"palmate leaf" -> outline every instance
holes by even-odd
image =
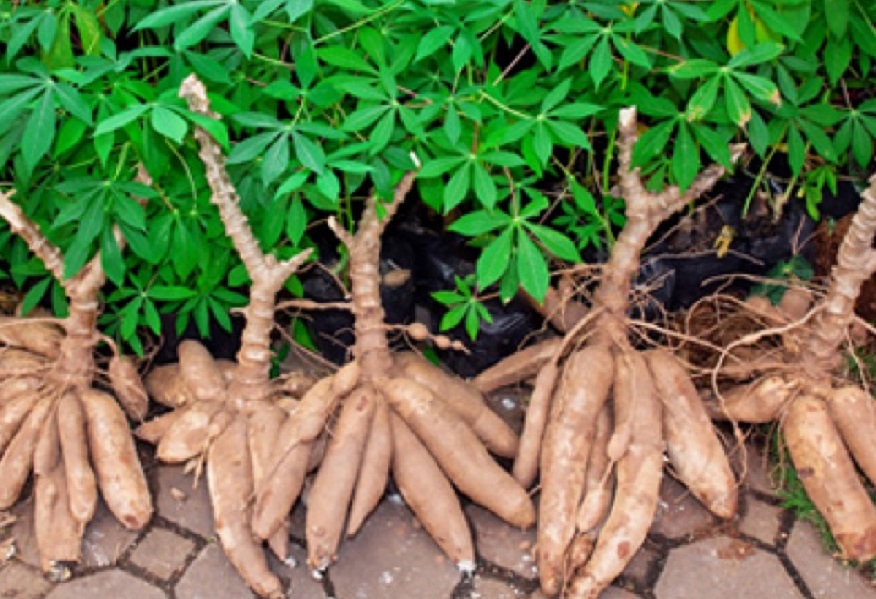
[[[46,91],[29,117],[22,140],[22,154],[28,168],[32,170],[43,156],[47,154],[50,149],[56,133],[55,126],[56,120],[55,115],[54,96],[50,91]]]

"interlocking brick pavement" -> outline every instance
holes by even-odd
[[[848,568],[829,555],[811,524],[797,521],[781,507],[768,482],[767,467],[753,451],[748,457],[750,479],[742,486],[741,516],[729,523],[721,522],[709,515],[681,485],[667,477],[663,486],[660,505],[647,541],[623,574],[599,599],[739,599],[876,599],[876,589],[859,571]],[[69,581],[55,585],[45,580],[39,571],[30,518],[33,506],[26,500],[13,510],[18,522],[0,531],[0,541],[14,537],[18,554],[0,565],[0,599],[249,599],[253,596],[229,564],[215,538],[204,482],[192,489],[192,479],[178,467],[150,466],[150,481],[156,496],[156,516],[143,532],[125,531],[102,506],[86,532],[85,557]],[[540,599],[532,556],[535,533],[509,528],[485,510],[469,504],[465,509],[476,538],[478,561],[475,576],[463,577],[441,553],[397,496],[387,496],[356,538],[344,542],[337,562],[323,580],[315,580],[305,566],[302,527],[303,509],[299,506],[292,515],[291,553],[298,565],[270,561],[293,599]]]

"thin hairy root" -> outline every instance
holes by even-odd
[[[562,338],[551,338],[531,346],[513,354],[480,373],[472,382],[473,386],[482,393],[488,393],[536,376],[548,362],[552,360],[561,347],[563,342]]]
[[[311,491],[306,520],[306,531],[308,551],[308,564],[315,569],[323,569],[336,559],[336,552],[344,526],[345,516],[349,507],[360,466],[360,457],[366,446],[369,430],[378,398],[375,392],[367,388],[356,388],[346,400],[342,407],[335,431],[317,474]]]
[[[97,502],[97,482],[89,459],[85,417],[79,398],[75,393],[67,392],[58,402],[57,413],[60,445],[64,463],[70,512],[74,518],[84,526],[92,519]]]
[[[876,483],[876,403],[871,395],[859,387],[855,386],[847,386],[836,390],[828,396],[827,403],[832,418],[855,461],[871,482]]]
[[[663,448],[661,407],[654,390],[637,386],[637,392],[633,400],[634,412],[631,440],[627,451],[617,464],[617,487],[611,512],[604,524],[589,560],[571,582],[567,591],[569,599],[596,599],[607,586],[622,572],[644,541],[656,511],[662,477],[663,462],[662,457]],[[649,380],[643,377],[638,382]]]
[[[583,498],[578,509],[576,521],[576,530],[582,533],[588,533],[596,530],[608,514],[612,499],[614,482],[613,473],[613,464],[608,455],[607,450],[613,424],[611,406],[606,402],[596,419],[594,435],[589,456]]]
[[[586,347],[572,355],[565,366],[560,384],[554,399],[550,421],[544,434],[541,462],[541,493],[538,538],[539,575],[542,588],[547,594],[554,594],[560,591],[563,580],[566,550],[574,536],[578,509],[584,493],[589,454],[593,441],[596,419],[609,395],[612,381],[613,359],[610,351],[601,346]],[[588,385],[580,383],[590,373],[603,375],[591,377]]]
[[[512,473],[515,479],[525,488],[529,488],[536,479],[541,454],[542,440],[551,409],[553,392],[560,374],[560,369],[556,361],[548,361],[537,375],[527,410],[522,433],[520,438],[518,452],[513,465]]]
[[[32,468],[35,449],[43,423],[50,413],[52,406],[52,398],[44,397],[39,399],[27,416],[9,445],[0,461],[0,479],[3,483],[0,487],[0,510],[5,510],[12,506],[18,498]]]
[[[523,529],[535,524],[535,511],[531,500],[523,488],[494,461],[472,431],[449,407],[436,399],[430,390],[409,379],[397,378],[385,383],[383,390],[390,404],[434,456],[445,473],[459,490],[506,521]]]
[[[513,457],[517,454],[518,446],[517,436],[501,417],[490,409],[481,393],[463,380],[447,373],[413,352],[394,355],[394,362],[406,377],[432,390],[440,390],[441,397],[470,427],[492,453],[504,457]]]
[[[195,400],[194,394],[189,388],[180,373],[180,367],[178,363],[174,363],[154,367],[145,378],[144,383],[149,396],[158,403],[168,407],[175,408],[190,404]]]
[[[122,524],[131,529],[141,529],[152,516],[152,506],[148,486],[138,460],[137,452],[124,414],[112,397],[95,389],[84,389],[81,393],[82,405],[87,425],[88,440],[94,468],[101,493],[109,509]]]
[[[347,535],[352,536],[357,533],[366,518],[378,504],[384,493],[387,484],[392,458],[392,441],[389,417],[390,411],[382,395],[376,403],[367,443],[363,452],[350,510]]]
[[[860,482],[850,457],[823,401],[808,395],[803,395],[791,403],[782,426],[787,446],[798,475],[812,501],[827,521],[844,558],[860,561],[868,560],[876,555],[876,509]]]
[[[663,407],[663,420],[667,449],[674,473],[712,513],[721,518],[731,518],[736,514],[738,499],[738,488],[728,459],[720,440],[715,432],[710,419],[686,370],[671,353],[661,350],[653,350],[646,354],[656,390]]]
[[[474,569],[475,555],[472,537],[455,491],[430,452],[397,414],[391,412],[389,416],[392,433],[392,470],[394,479],[406,503],[449,558],[463,570]]]
[[[778,418],[780,414],[787,406],[789,402],[797,393],[800,385],[796,380],[780,375],[766,376],[751,384],[738,386],[722,393],[721,397],[707,404],[707,408],[711,418],[756,424],[772,422]]]
[[[244,419],[237,419],[215,438],[208,451],[207,464],[207,477],[214,516],[215,528],[226,554],[233,565],[246,581],[259,595],[272,599],[281,599],[285,596],[280,581],[270,570],[260,543],[253,535],[250,528],[250,503],[253,481],[248,449],[247,424]]]
[[[120,404],[130,419],[136,422],[142,422],[147,414],[149,397],[135,364],[129,357],[114,355],[110,360],[108,372],[111,385]]]

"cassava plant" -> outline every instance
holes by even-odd
[[[390,201],[384,205],[374,194],[369,195],[355,235],[343,228],[333,219],[328,222],[349,253],[350,307],[356,321],[353,360],[334,375],[318,382],[304,397],[280,429],[274,451],[273,481],[257,493],[253,525],[256,536],[267,538],[290,510],[300,491],[314,440],[328,425],[333,432],[310,492],[306,522],[308,564],[320,573],[334,561],[345,528],[348,535],[355,534],[383,494],[390,472],[411,509],[442,549],[464,572],[474,570],[475,558],[472,537],[453,486],[506,521],[523,529],[535,523],[535,509],[525,489],[494,461],[488,452],[511,458],[517,450],[517,438],[511,429],[487,407],[483,396],[470,385],[411,353],[394,354],[390,351],[379,292],[379,257],[382,233],[413,184],[416,171],[408,171],[397,185]],[[422,325],[410,325],[407,332],[414,338],[428,337]],[[441,345],[451,345],[445,337],[434,338]]]
[[[220,364],[197,341],[184,341],[178,349],[179,363],[154,370],[147,380],[148,389],[156,400],[175,409],[141,426],[137,431],[140,437],[157,445],[158,460],[169,463],[195,462],[199,466],[206,462],[207,479],[217,535],[230,561],[254,590],[264,597],[281,598],[285,596],[280,580],[269,568],[258,538],[251,532],[252,499],[256,491],[271,479],[269,468],[274,441],[286,414],[281,400],[289,392],[284,378],[270,379],[272,352],[270,346],[277,292],[310,255],[309,249],[283,261],[270,254],[263,253],[239,205],[239,197],[227,174],[221,147],[206,130],[197,127],[194,134],[199,144],[213,203],[252,281],[248,304],[243,311],[246,323],[242,336],[242,346],[234,363]],[[193,75],[184,80],[179,92],[192,111],[210,118],[219,118],[210,109],[204,85]],[[284,513],[266,540],[281,561],[288,557],[288,517]]]
[[[789,288],[778,305],[752,298],[741,307],[748,317],[761,319],[762,327],[729,343],[718,358],[713,379],[723,384],[712,407],[714,417],[749,423],[777,422],[798,475],[811,499],[828,524],[843,558],[862,561],[876,557],[876,509],[856,470],[855,462],[870,481],[876,481],[876,406],[869,391],[842,379],[843,351],[856,319],[854,308],[862,284],[876,272],[876,250],[872,249],[876,226],[876,176],[862,195],[862,201],[839,248],[826,295],[812,305],[812,293],[802,288]],[[751,347],[770,335],[781,340],[767,352]]]
[[[734,516],[737,505],[737,486],[727,458],[686,369],[666,350],[639,351],[629,342],[627,314],[632,281],[638,271],[640,254],[657,225],[711,188],[725,172],[721,165],[712,165],[696,176],[685,192],[671,186],[658,193],[645,190],[639,169],[632,166],[632,153],[638,137],[635,108],[621,110],[619,120],[619,189],[626,202],[626,225],[617,238],[586,315],[579,307],[553,320],[568,327],[565,337],[528,350],[527,361],[543,364],[536,379],[512,474],[522,484],[530,487],[539,471],[541,492],[537,541],[537,559],[542,590],[550,596],[562,591],[572,599],[595,599],[630,561],[645,538],[655,513],[663,470],[663,451],[666,444],[674,473],[714,513],[723,519]],[[532,372],[516,355],[483,373],[475,383],[484,390]],[[741,146],[730,148],[734,161],[741,153]]]
[[[32,318],[2,317],[0,324],[0,511],[16,503],[33,472],[34,528],[42,568],[52,580],[65,580],[69,575],[69,565],[80,560],[83,531],[93,517],[99,493],[117,520],[128,529],[141,529],[151,518],[152,502],[125,413],[141,421],[147,410],[147,396],[134,363],[116,353],[114,344],[108,372],[116,397],[93,386],[96,373],[94,350],[103,337],[96,328],[100,305],[98,295],[106,279],[99,253],[71,277],[64,277],[64,256],[12,200],[13,192],[0,193],[0,215],[36,254],[64,289],[70,304],[67,318],[37,317]],[[121,237],[116,228],[116,243],[122,246]]]

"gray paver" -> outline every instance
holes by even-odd
[[[19,561],[13,560],[0,567],[0,597],[4,598],[25,599],[38,599],[51,589],[53,585],[43,578],[39,570],[26,565]]]
[[[111,513],[101,499],[98,504],[94,517],[91,522],[87,525],[83,539],[81,565],[89,567],[105,567],[116,563],[121,556],[136,539],[140,532],[126,529]]]
[[[745,476],[742,482],[745,487],[772,496],[776,496],[776,489],[772,482],[770,473],[773,466],[769,463],[766,452],[763,449],[752,443],[745,444]],[[741,474],[741,469],[737,465],[736,471]],[[737,452],[737,457],[741,453]]]
[[[623,574],[625,578],[636,583],[639,588],[644,588],[648,582],[647,578],[652,564],[655,560],[659,558],[659,554],[646,546],[644,546],[639,549],[625,569]]]
[[[421,526],[414,521],[414,517],[407,507],[396,500],[385,500],[366,522],[357,536],[344,542],[339,551],[338,561],[331,567],[330,576],[340,599],[421,597],[438,598],[449,597],[452,590],[460,579],[456,566],[447,559]]]
[[[739,529],[743,533],[773,546],[779,531],[780,519],[782,512],[780,508],[765,503],[752,497],[747,497],[746,512],[740,523]]]
[[[526,593],[514,588],[506,582],[488,578],[476,577],[474,581],[474,590],[471,596],[476,599],[520,599],[526,597]]]
[[[653,523],[650,532],[662,535],[671,539],[679,539],[690,538],[714,526],[715,520],[711,515],[687,489],[674,479],[668,476],[664,476],[661,488],[660,499]]]
[[[219,545],[215,543],[207,546],[192,563],[175,587],[175,594],[178,599],[252,599],[256,597],[228,561]]]
[[[161,465],[156,470],[156,489],[155,504],[160,515],[184,528],[204,537],[209,537],[213,535],[214,529],[212,510],[208,494],[206,477],[202,476],[198,482],[197,487],[193,488],[194,476],[185,474],[182,466]]]
[[[510,526],[488,511],[477,506],[469,505],[465,511],[474,528],[477,550],[482,557],[495,564],[511,570],[522,576],[529,578],[537,577],[535,562],[532,552],[536,537],[535,527],[523,530]]]
[[[794,525],[786,549],[786,553],[816,599],[876,599],[876,591],[859,572],[846,567],[827,553],[816,529],[810,523],[797,521]]]
[[[108,599],[113,598],[136,599],[166,599],[166,594],[161,590],[151,585],[145,581],[121,570],[113,569],[71,581],[57,586],[47,595],[45,599]]]
[[[195,546],[192,541],[170,531],[156,527],[151,530],[140,542],[131,554],[131,562],[164,580],[168,580],[174,575],[185,567],[187,557]]]
[[[738,599],[742,597],[755,597],[759,599],[802,599],[802,596],[776,556],[740,541],[722,535],[689,544],[671,551],[655,589],[656,599]]]

